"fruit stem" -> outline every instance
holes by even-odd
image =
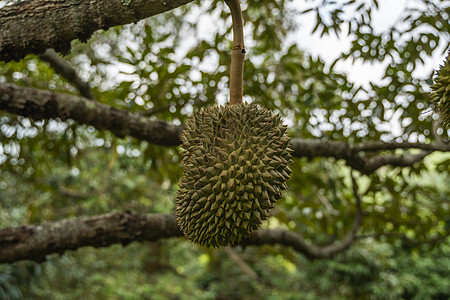
[[[240,0],[225,0],[231,11],[233,27],[233,44],[231,61],[230,80],[230,105],[242,103],[243,101],[243,74],[244,68],[245,50],[243,30],[243,26],[242,13],[240,5]]]

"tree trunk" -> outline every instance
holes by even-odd
[[[107,29],[114,26],[136,22],[140,20],[175,8],[193,1],[193,0],[70,0],[63,1],[46,0],[36,0],[32,1],[26,1],[0,9],[0,60],[7,61],[20,59],[29,54],[41,54],[48,48],[54,48],[57,52],[68,53],[71,41],[77,38],[84,42],[98,29]]]

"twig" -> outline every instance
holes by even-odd
[[[224,248],[224,250],[230,258],[230,259],[234,261],[241,270],[244,273],[253,280],[258,282],[262,282],[261,281],[259,277],[247,264],[232,248],[228,246]]]
[[[242,103],[243,93],[243,73],[244,69],[245,49],[243,31],[243,27],[242,14],[239,0],[225,0],[231,11],[233,26],[233,43],[231,63],[230,78],[230,105]]]
[[[317,193],[317,197],[319,200],[331,214],[335,216],[339,216],[340,214],[340,212],[333,207],[326,197],[324,197],[321,193]]]
[[[80,78],[74,68],[71,66],[52,49],[47,49],[43,54],[39,55],[39,58],[49,63],[50,65],[55,71],[57,73],[68,80],[72,84],[75,86],[83,97],[93,100],[94,96],[88,84]]]
[[[444,144],[444,142],[441,135],[438,134],[438,128],[443,124],[442,119],[437,119],[439,120],[434,120],[432,124],[432,134],[436,141],[440,144]]]

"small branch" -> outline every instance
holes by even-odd
[[[69,188],[59,187],[59,193],[65,198],[84,199],[85,199],[92,196],[90,193],[83,192]]]
[[[331,258],[337,254],[347,249],[350,245],[347,240],[336,243],[322,247],[308,244],[301,235],[282,229],[276,229],[270,230],[264,229],[253,233],[249,238],[241,243],[243,245],[258,245],[258,246],[267,244],[272,245],[276,244],[291,247],[296,251],[303,254],[310,259],[322,259]]]
[[[356,229],[353,229],[353,238],[356,233],[356,230],[361,224],[363,212],[362,213],[361,198],[358,191],[358,186],[356,180],[354,176],[353,171],[350,171],[350,174],[352,182],[352,188],[355,199],[357,211],[355,221],[354,228],[356,223]]]
[[[242,14],[240,4],[240,0],[225,0],[231,11],[233,26],[233,43],[231,63],[230,78],[230,105],[242,103],[243,93],[243,74],[244,68],[245,50],[243,30],[243,25]]]
[[[232,260],[236,263],[236,264],[241,270],[241,271],[254,281],[261,282],[261,280],[259,277],[247,264],[231,247],[225,247],[224,250],[230,258]]]
[[[347,142],[341,141],[329,141],[309,140],[297,138],[291,140],[291,148],[294,150],[293,157],[306,157],[311,159],[317,157],[331,157],[345,160],[348,166],[364,174],[371,174],[381,167],[387,165],[402,167],[411,166],[420,161],[425,157],[434,151],[439,151],[446,152],[450,151],[450,144],[436,143],[425,144],[419,143],[410,143],[406,142],[400,143],[388,143],[381,141],[376,141],[352,145]],[[384,155],[371,158],[366,157],[360,152],[367,151],[374,151],[395,150],[397,149],[426,149],[420,154],[403,156],[399,155]]]
[[[432,134],[434,138],[437,142],[438,143],[444,145],[444,142],[441,135],[438,134],[438,130],[443,124],[443,123],[442,119],[437,119],[439,120],[434,120],[432,124]]]
[[[321,193],[317,193],[317,197],[322,204],[331,214],[335,216],[339,216],[340,214],[340,212],[333,207],[326,197],[324,197]]]
[[[94,96],[88,84],[81,79],[78,75],[74,68],[71,66],[52,49],[47,49],[43,54],[39,55],[39,58],[49,63],[50,65],[55,71],[57,73],[68,80],[71,84],[75,86],[83,97],[93,100]]]
[[[415,155],[401,156],[391,155],[379,156],[369,159],[366,164],[365,170],[366,174],[372,173],[379,168],[386,165],[401,167],[411,166],[418,162],[422,161],[425,157],[434,151],[423,151],[420,153]]]

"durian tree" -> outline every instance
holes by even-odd
[[[431,87],[438,66],[423,66],[430,56],[446,53],[449,37],[449,7],[445,1],[419,1],[419,6],[406,6],[392,27],[380,32],[372,28],[372,18],[382,1],[304,1],[300,11],[293,1],[241,1],[247,47],[243,78],[243,101],[265,109],[259,118],[278,116],[290,125],[272,130],[289,136],[293,164],[286,191],[274,171],[283,163],[265,160],[258,154],[257,137],[246,140],[247,134],[257,132],[261,139],[271,139],[271,131],[255,130],[250,111],[232,112],[228,104],[232,32],[230,11],[223,1],[65,1],[35,1],[0,1],[0,262],[62,260],[71,255],[97,253],[105,246],[124,255],[127,250],[151,245],[151,250],[160,249],[154,243],[166,243],[164,249],[190,248],[199,257],[206,253],[211,259],[224,253],[245,274],[257,282],[264,276],[247,267],[252,255],[261,256],[268,253],[276,260],[279,255],[295,265],[299,256],[308,259],[331,258],[381,242],[419,251],[448,244],[449,226],[448,184],[450,167],[448,133],[439,115],[440,102],[432,101]],[[215,206],[214,214],[203,216],[199,226],[218,224],[219,200],[236,191],[236,174],[252,176],[256,169],[261,175],[267,196],[248,179],[238,186],[243,205],[265,205],[255,223],[255,212],[238,207],[239,214],[221,224],[237,231],[244,218],[254,231],[231,242],[233,247],[211,250],[203,246],[221,246],[228,244],[192,237],[201,247],[183,238],[183,223],[176,220],[176,201],[188,188],[206,187],[198,197]],[[301,41],[294,43],[289,37],[296,28],[296,21],[312,15],[316,18],[314,33],[322,36],[347,34],[352,42],[349,50],[330,63],[303,51]],[[198,136],[227,135],[227,125],[207,114],[224,103],[218,114],[229,115],[243,129],[237,136],[233,130],[224,142],[217,138],[198,159],[203,168],[192,173],[195,182],[183,181],[183,168],[197,159],[183,159],[183,154]],[[354,61],[383,63],[383,80],[366,86],[356,84],[338,70],[340,63]],[[229,151],[227,171],[214,167],[221,151]],[[209,16],[215,22],[205,23],[201,16]],[[269,195],[274,183],[282,186]],[[244,166],[229,171],[237,161]],[[260,157],[261,168],[251,160]],[[202,26],[209,26],[210,30],[205,36]],[[212,182],[222,185],[217,192]]]

